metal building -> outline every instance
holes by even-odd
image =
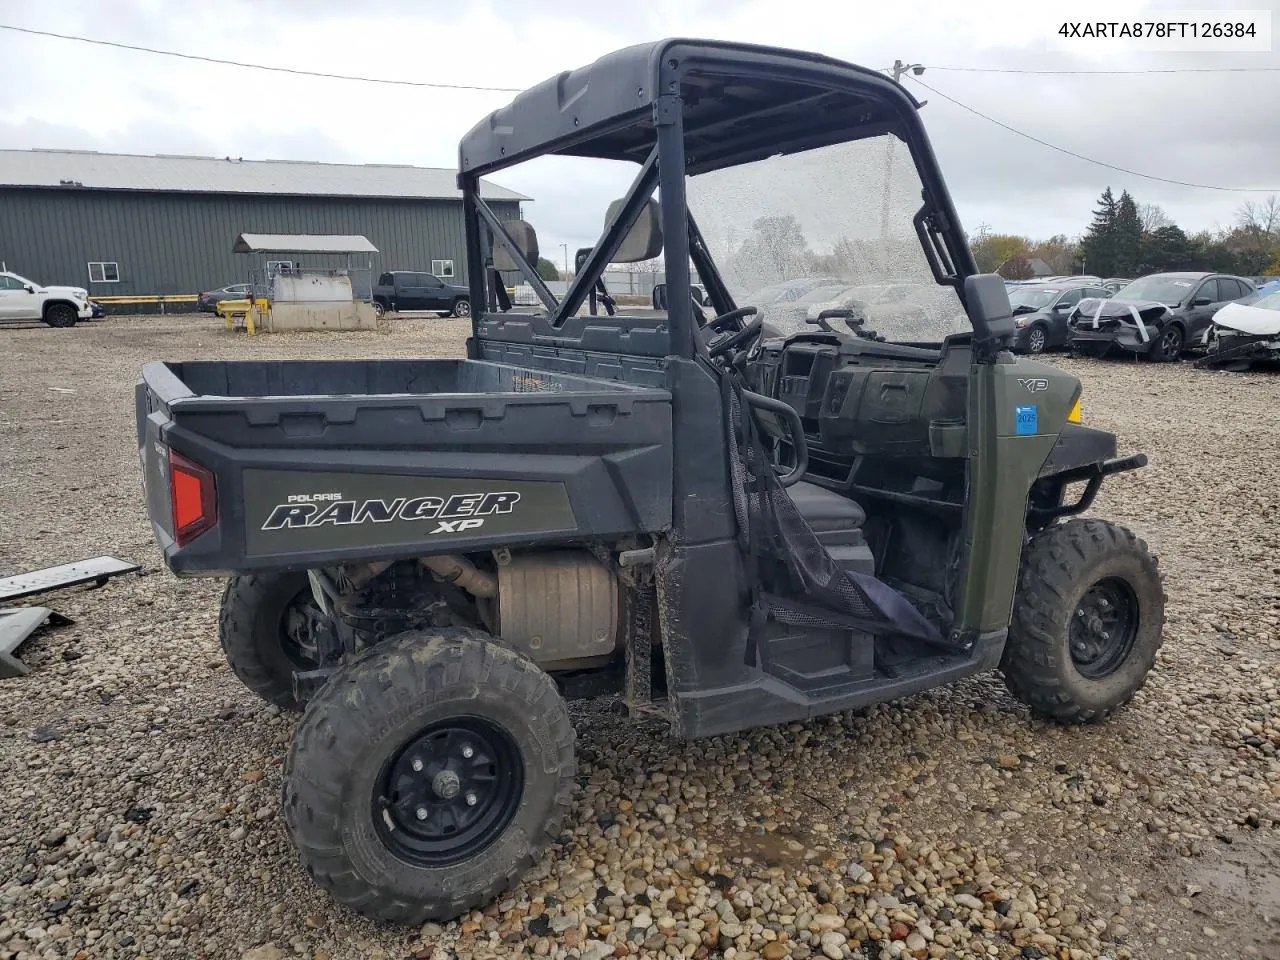
[[[461,199],[454,170],[390,165],[360,165],[179,156],[143,156],[55,150],[0,150],[0,265],[37,282],[87,287],[93,297],[189,295],[245,280],[255,263],[249,255],[231,253],[236,237],[243,233],[364,235],[378,248],[373,271],[420,270],[466,282],[465,245]],[[481,193],[502,219],[516,219],[525,196],[488,182]]]

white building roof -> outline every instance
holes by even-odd
[[[377,249],[366,237],[357,235],[274,235],[245,233],[239,236],[233,247],[234,253],[323,253],[340,254],[366,252],[377,253]]]
[[[27,150],[0,150],[0,187],[25,187],[138,191],[414,199],[461,199],[454,169],[376,164],[348,164],[191,156],[114,154],[89,151],[31,149]],[[524,201],[531,198],[482,179],[481,196],[488,200]]]

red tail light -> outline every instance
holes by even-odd
[[[217,521],[216,487],[213,474],[206,468],[188,459],[170,448],[168,453],[174,538],[178,546],[184,546],[214,526]]]

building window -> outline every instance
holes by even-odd
[[[432,260],[431,272],[436,276],[442,278],[454,278],[454,261],[450,259],[448,260]]]
[[[281,274],[290,274],[294,272],[296,266],[294,262],[290,260],[278,260],[272,261],[266,261],[267,276],[273,276]]]
[[[119,283],[118,262],[88,262],[89,283]]]

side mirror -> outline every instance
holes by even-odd
[[[1191,306],[1198,307],[1210,305],[1212,302],[1208,297],[1196,297],[1191,301]]]
[[[35,294],[36,292],[35,288],[29,284],[24,284],[24,288],[27,293],[31,294]]]
[[[1053,309],[1052,307],[1053,312],[1060,312],[1068,310],[1070,308],[1071,304],[1061,302],[1054,304]]]
[[[967,312],[975,333],[975,344],[985,343],[997,347],[1003,345],[1016,334],[1017,329],[1004,280],[997,274],[978,274],[967,277],[964,282],[964,298]]]

